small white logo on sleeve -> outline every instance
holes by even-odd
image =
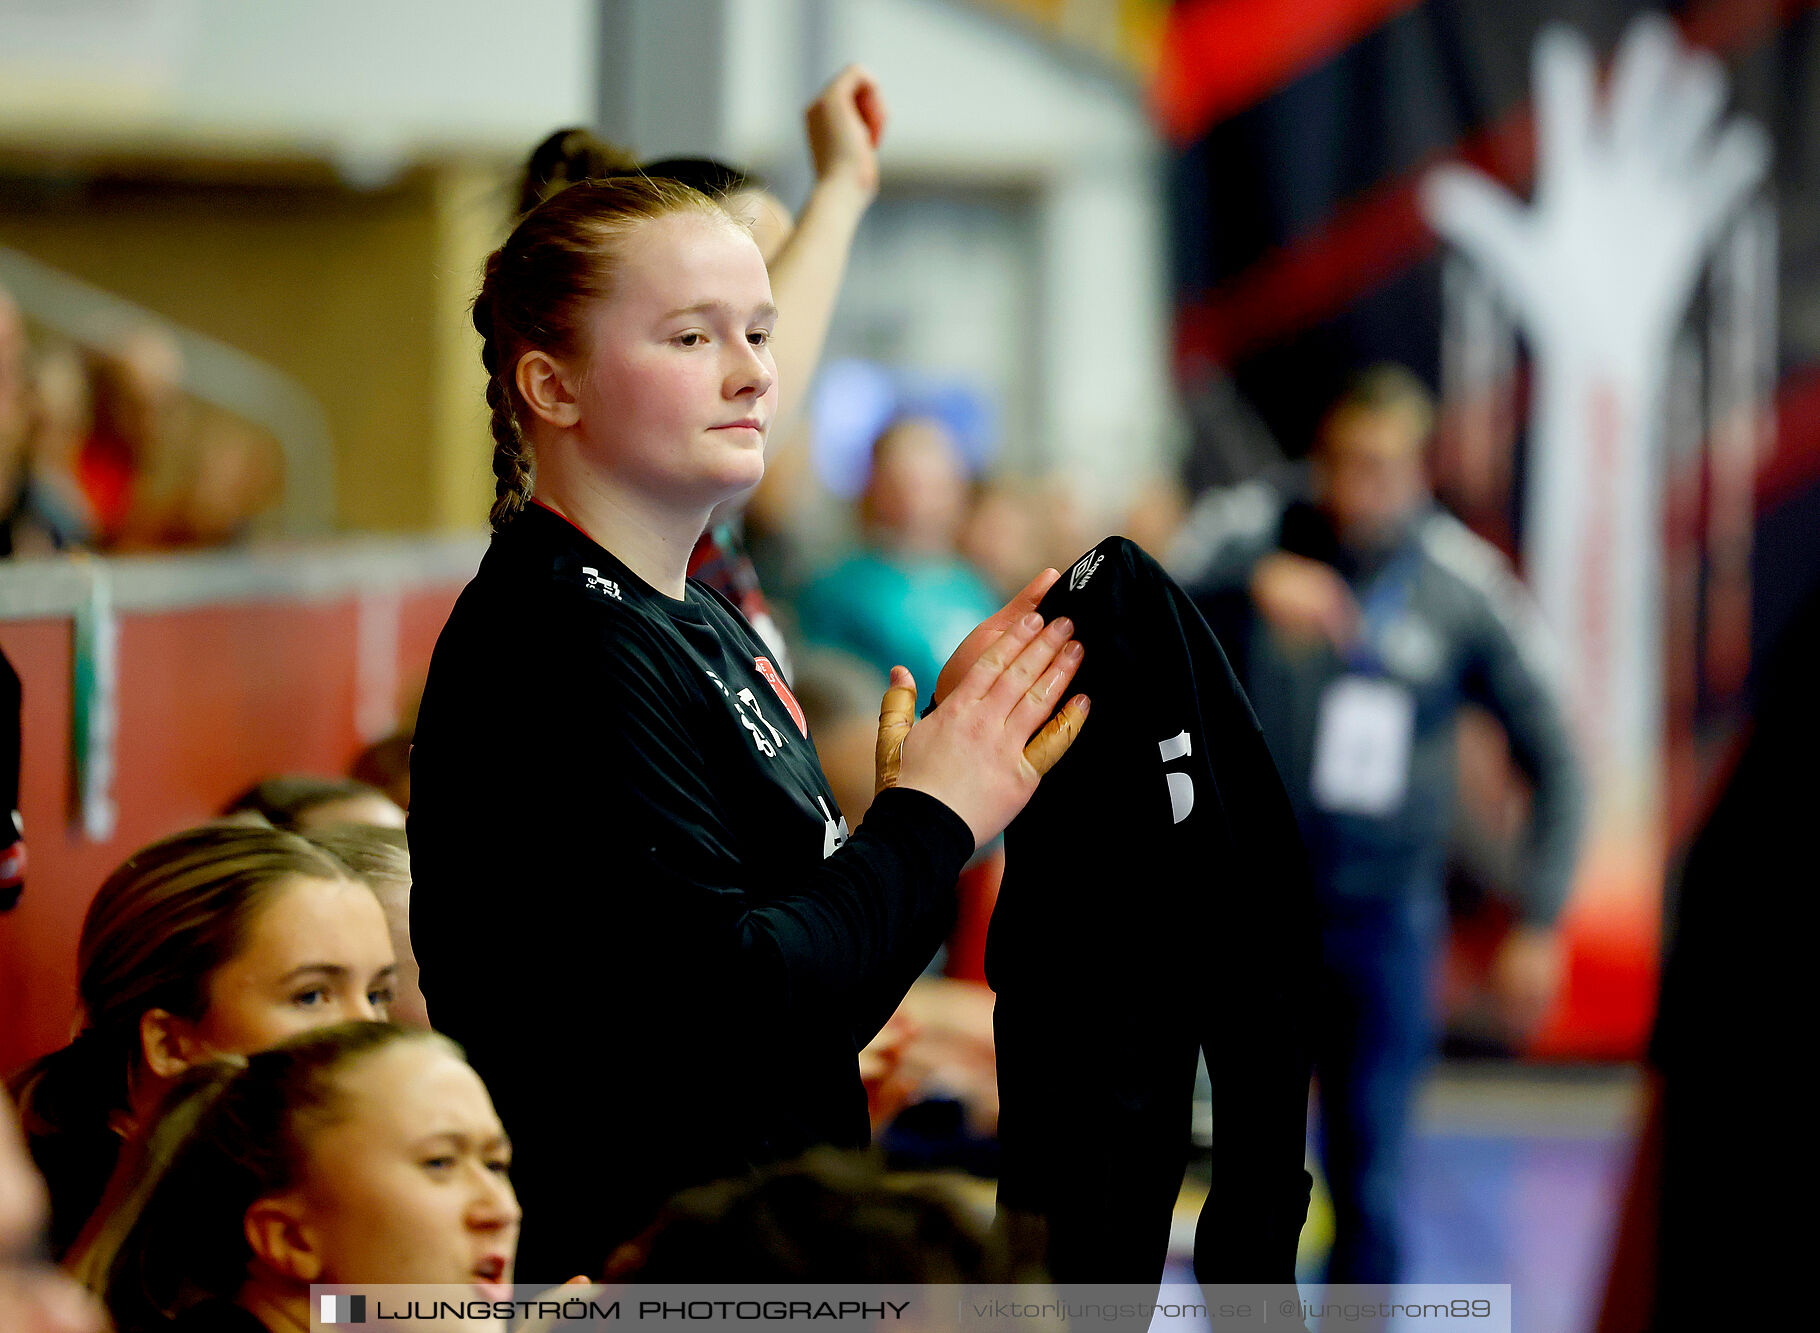
[[[617,583],[601,576],[595,567],[582,567],[582,572],[588,585],[592,590],[604,592],[616,600],[622,599],[621,590]]]
[[[1083,589],[1105,558],[1096,548],[1081,559],[1070,571],[1068,587],[1070,591]]]
[[[824,799],[818,796],[817,803],[824,816],[824,840],[823,855],[825,859],[847,841],[850,835],[848,825],[844,815],[836,818]]]

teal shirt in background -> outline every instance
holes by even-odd
[[[866,551],[850,556],[805,585],[795,605],[804,639],[846,651],[875,665],[882,674],[899,663],[913,673],[920,699],[928,700],[945,660],[974,627],[999,609],[1000,599],[967,564],[951,557],[920,558]]]

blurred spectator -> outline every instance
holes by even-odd
[[[59,1258],[74,1244],[115,1169],[122,1145],[184,1069],[222,1054],[258,1051],[296,1032],[352,1018],[384,1017],[391,995],[393,953],[383,913],[370,891],[350,878],[332,857],[292,834],[266,827],[205,826],[171,836],[136,852],[102,885],[86,913],[76,952],[80,1026],[72,1043],[32,1064],[12,1082],[33,1157],[52,1188],[52,1247]]]
[[[1081,553],[1090,549],[1108,534],[1111,516],[1103,512],[1097,497],[1084,494],[1081,479],[1059,468],[1047,473],[1037,481],[1038,511],[1042,520],[1039,530],[1044,547],[1039,565],[1067,569]]]
[[[36,410],[31,479],[33,499],[50,544],[60,550],[89,545],[94,541],[95,519],[77,475],[78,457],[92,424],[91,392],[84,357],[72,344],[53,340],[37,347],[33,380]]]
[[[217,545],[243,537],[253,519],[277,500],[284,479],[279,444],[267,433],[218,408],[195,401],[184,393],[185,362],[175,337],[149,325],[133,331],[117,349],[91,354],[89,368],[92,401],[89,430],[73,457],[73,473],[93,517],[97,544],[109,549]]]
[[[957,538],[957,552],[980,573],[1000,596],[1008,598],[1027,582],[1032,571],[1045,567],[1048,543],[1044,541],[1044,519],[1035,490],[1020,479],[1002,476],[980,482],[974,490]]]
[[[117,546],[165,548],[221,545],[245,538],[253,520],[276,501],[282,489],[283,473],[280,453],[273,437],[217,408],[192,403],[184,415],[189,429],[167,441],[137,485],[135,503],[116,542]]]
[[[1360,375],[1325,417],[1315,451],[1313,498],[1288,501],[1260,483],[1209,496],[1192,513],[1170,559],[1221,637],[1244,681],[1303,827],[1318,886],[1323,940],[1323,988],[1317,1058],[1323,1160],[1334,1201],[1336,1230],[1329,1281],[1392,1282],[1400,1276],[1397,1210],[1411,1098],[1435,1041],[1434,975],[1445,922],[1442,875],[1455,792],[1455,727],[1463,702],[1481,703],[1507,732],[1512,760],[1533,786],[1516,926],[1500,945],[1491,973],[1508,1026],[1519,1033],[1539,1022],[1560,980],[1562,959],[1552,925],[1570,886],[1581,816],[1580,778],[1560,705],[1545,672],[1536,612],[1501,556],[1431,504],[1423,451],[1432,427],[1432,402],[1420,381],[1399,367],[1377,367]]]
[[[1187,515],[1188,496],[1180,481],[1171,476],[1153,475],[1136,488],[1128,504],[1120,527],[1123,535],[1155,557],[1167,552]]]
[[[44,1187],[23,1147],[10,1098],[0,1091],[0,1327],[12,1333],[97,1333],[101,1326],[99,1311],[75,1283],[47,1261],[44,1232],[48,1215]]]
[[[0,288],[0,556],[56,550],[83,544],[90,534],[85,503],[70,472],[69,420],[82,410],[86,387],[78,365],[72,370],[69,356],[32,355],[22,316],[8,294]]]
[[[821,1149],[747,1177],[694,1188],[672,1198],[648,1232],[618,1250],[607,1266],[608,1282],[669,1283],[998,1283],[1040,1279],[1040,1274],[1016,1262],[999,1236],[938,1182],[888,1178],[870,1156]]]
[[[1156,557],[1167,551],[1187,512],[1187,498],[1179,480],[1156,474],[1136,485],[1122,515],[1084,501],[1077,481],[1061,471],[1034,480],[1005,474],[980,482],[975,488],[956,542],[960,554],[1006,596],[1023,586],[1032,570],[1048,565],[1064,566],[1112,531],[1125,536]]]
[[[168,456],[186,404],[181,392],[184,364],[177,341],[163,331],[147,327],[133,331],[116,352],[95,354],[91,359],[92,428],[77,457],[77,477],[96,519],[98,540],[103,546],[116,543],[126,532],[142,477],[162,455]]]
[[[384,910],[397,964],[389,1015],[392,1020],[409,1027],[432,1027],[419,982],[419,970],[409,935],[411,876],[408,842],[403,829],[353,823],[344,823],[311,829],[304,834],[310,841],[333,856],[372,891]]]
[[[797,611],[805,638],[852,652],[883,672],[900,663],[911,671],[921,697],[929,697],[942,664],[974,626],[997,611],[1001,599],[956,553],[956,542],[965,510],[967,481],[956,445],[944,427],[932,419],[908,418],[889,426],[874,445],[871,472],[860,501],[861,549],[810,581],[797,598]]]
[[[355,779],[321,777],[308,774],[283,774],[262,779],[231,800],[221,812],[225,817],[248,812],[256,814],[274,827],[294,831],[309,831],[341,824],[361,824],[384,828],[404,829],[406,812],[381,790]]]

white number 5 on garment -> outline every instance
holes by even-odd
[[[1323,695],[1318,721],[1311,784],[1316,804],[1331,812],[1381,817],[1397,813],[1405,797],[1413,732],[1414,702],[1409,690],[1391,680],[1347,675],[1332,683]]]
[[[1173,824],[1180,824],[1192,811],[1194,803],[1194,790],[1192,778],[1186,772],[1166,772],[1167,787],[1171,802]],[[1174,737],[1159,743],[1160,757],[1165,764],[1192,755],[1192,740],[1185,728]]]

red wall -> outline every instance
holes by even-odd
[[[73,785],[70,770],[72,623],[66,619],[0,622],[0,644],[21,678],[24,694],[21,801],[30,859],[26,891],[17,909],[0,916],[0,1073],[6,1073],[66,1041],[74,1011],[74,953],[83,913],[99,882],[138,846],[212,815],[235,793],[262,776],[286,770],[341,774],[364,743],[355,726],[357,595],[330,598],[249,602],[156,613],[121,613],[118,648],[118,715],[113,792],[119,819],[109,842],[91,843],[71,817]],[[461,587],[451,582],[406,589],[400,600],[397,679],[407,692],[420,686],[434,641]]]

